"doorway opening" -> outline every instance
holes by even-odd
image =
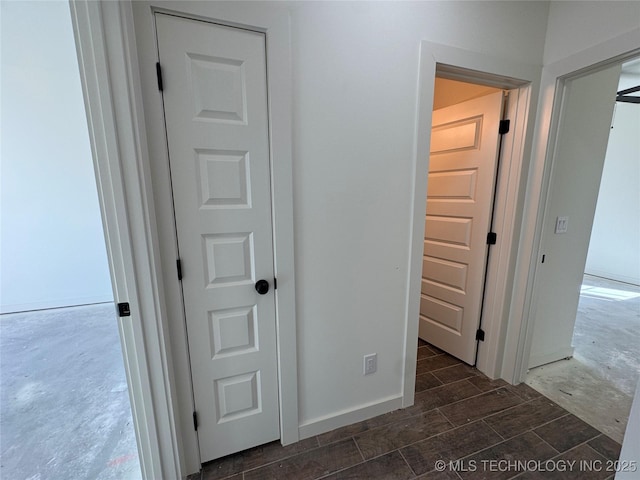
[[[622,442],[639,375],[640,339],[640,256],[637,247],[640,237],[640,206],[637,195],[640,188],[640,144],[636,134],[640,126],[640,105],[631,101],[620,101],[616,103],[604,159],[604,165],[596,180],[598,184],[597,203],[589,213],[593,221],[584,267],[579,271],[580,293],[575,314],[568,317],[571,321],[567,341],[566,359],[550,359],[551,363],[534,359],[525,382],[568,410],[605,433],[618,442]],[[640,86],[640,58],[623,63],[617,86],[618,92]],[[542,332],[538,332],[538,340],[546,335]],[[531,349],[535,353],[542,351],[536,347]],[[569,230],[574,225],[569,221]]]
[[[436,76],[427,192],[419,328],[420,338],[471,365],[476,364],[484,292],[489,249],[488,234],[492,232],[493,212],[501,143],[500,123],[503,119],[508,93],[495,87],[452,80]]]
[[[122,351],[102,227],[69,7],[67,3],[2,2],[2,176],[2,281],[0,285],[0,331],[2,468],[0,474],[4,478],[28,478],[139,479],[141,474]]]
[[[517,196],[522,184],[523,153],[530,96],[530,84],[524,81],[438,63],[435,70],[430,157],[427,192],[423,201],[426,207],[422,222],[420,303],[419,338],[479,369],[493,379],[499,376],[501,367],[500,344],[506,324],[506,297],[513,264],[512,251],[517,234],[515,226],[521,207]],[[456,164],[456,157],[482,150],[489,159],[475,164]],[[475,265],[471,266],[460,255],[469,255],[473,249]],[[462,117],[453,120],[443,115],[453,111]],[[461,121],[467,106],[477,109]],[[481,326],[486,338],[481,340],[480,315],[486,319]],[[416,369],[419,373],[425,370],[427,361]],[[473,215],[480,215],[473,230]],[[471,214],[463,210],[471,208],[480,212]],[[450,338],[439,343],[438,335]],[[497,239],[489,254],[489,244]],[[494,112],[488,116],[482,109]],[[456,140],[467,144],[454,145]],[[451,208],[451,215],[443,209]],[[453,252],[448,258],[447,249]],[[502,122],[506,117],[511,123]]]

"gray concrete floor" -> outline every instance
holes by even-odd
[[[114,304],[93,305],[4,315],[0,316],[0,422],[1,454],[0,477],[4,479],[21,480],[70,479],[132,480],[141,478]]]
[[[532,369],[527,376],[526,383],[583,420],[605,433],[618,442],[622,442],[632,401],[640,373],[640,287],[591,276],[585,274],[573,338],[574,357]]]

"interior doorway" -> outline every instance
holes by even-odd
[[[120,337],[98,200],[71,19],[68,3],[2,2],[2,129],[2,242],[0,317],[0,423],[2,442],[1,478],[25,478],[140,479],[141,474]]]
[[[639,318],[640,304],[640,258],[637,249],[640,233],[638,192],[640,188],[640,143],[636,134],[640,126],[640,106],[632,100],[617,102],[611,126],[603,169],[598,177],[599,187],[596,206],[590,213],[593,220],[585,266],[578,273],[581,286],[575,314],[570,318],[570,332],[567,359],[544,364],[533,369],[527,374],[526,382],[557,403],[609,435],[618,442],[622,442],[629,412],[638,379],[640,350]],[[624,62],[617,86],[618,91],[632,90],[640,85],[640,60]]]
[[[477,236],[481,274],[468,284],[479,291],[477,307],[466,332],[466,344],[462,353],[452,351],[446,343],[442,344],[443,350],[455,355],[492,377],[500,376],[500,331],[504,329],[505,301],[516,233],[515,220],[519,216],[518,193],[522,185],[523,148],[525,139],[530,96],[529,82],[438,63],[435,70],[433,108],[431,115],[436,118],[434,111],[450,108],[463,102],[490,96],[504,97],[493,127],[493,135],[482,140],[486,144],[491,143],[496,149],[495,165],[493,190],[483,202],[488,214],[486,224],[475,232]],[[468,281],[463,262],[444,258],[439,251],[432,255],[426,251],[429,243],[441,249],[444,239],[427,239],[429,224],[428,204],[444,203],[441,193],[447,191],[446,183],[458,182],[458,187],[471,184],[472,175],[464,175],[464,171],[455,167],[440,177],[441,185],[435,186],[430,178],[426,196],[427,207],[422,222],[422,238],[420,244],[421,277],[420,294],[420,337],[426,337],[424,313],[425,297],[431,296],[429,290],[435,283],[446,295],[464,293],[460,287]],[[448,315],[449,326],[444,321],[443,329],[453,337],[463,338],[455,328],[460,325],[461,313],[464,307],[444,298],[439,298],[432,302]],[[435,272],[433,262],[430,257],[436,258],[435,262],[446,267],[448,277],[429,278],[431,272]],[[462,235],[469,215],[458,215],[458,220],[450,222]],[[450,199],[459,206],[475,202],[463,195]],[[487,255],[487,243],[495,238],[500,239],[491,247],[493,254]],[[447,140],[455,138],[455,132],[439,132]],[[453,242],[454,249],[469,249],[458,240],[458,245]],[[499,134],[501,122],[508,128],[503,136]],[[481,314],[486,321],[479,332]],[[428,199],[430,189],[438,198]],[[471,130],[472,121],[463,128]],[[507,117],[511,123],[499,121]],[[485,342],[481,340],[481,333],[485,333]],[[469,148],[462,146],[461,153]],[[497,155],[498,148],[502,150],[501,155]],[[435,220],[442,219],[437,213]]]

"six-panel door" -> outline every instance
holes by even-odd
[[[502,108],[503,92],[497,92],[486,96],[434,111],[433,115],[428,183],[420,314],[420,337],[447,352],[470,364],[474,364],[476,347],[475,335],[479,324],[482,299],[487,243],[493,199],[499,138],[498,131]]]
[[[177,235],[183,275],[182,286],[195,401],[199,425],[198,434],[202,462],[272,441],[279,438],[273,256],[271,210],[269,138],[266,74],[265,35],[261,33],[158,13],[156,19],[159,55],[164,84],[163,97]],[[262,296],[253,287],[260,278],[268,281],[271,289]]]

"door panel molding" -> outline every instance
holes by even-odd
[[[419,331],[420,337],[469,364],[475,364],[477,346],[476,332],[482,320],[482,302],[485,286],[483,281],[487,264],[487,234],[490,230],[498,165],[500,137],[499,126],[503,111],[504,93],[499,90],[488,94],[434,111],[427,185],[427,213],[425,225],[424,260],[434,257],[459,264],[458,272],[465,276],[457,281],[458,289],[444,288],[442,282],[434,281],[434,277],[446,273],[438,271],[440,264],[431,262],[432,271],[422,269],[423,283]],[[467,173],[466,178],[451,173],[455,168]]]
[[[162,94],[176,232],[183,275],[181,280],[182,302],[187,331],[195,408],[198,419],[197,432],[201,461],[205,462],[280,439],[278,384],[276,362],[275,289],[260,295],[253,286],[261,278],[274,278],[273,240],[267,99],[265,34],[156,12],[155,19],[158,49],[164,84]],[[233,348],[234,356],[216,355],[210,337],[224,352],[223,343]],[[207,184],[205,205],[197,191],[201,184]],[[203,152],[207,152],[205,168],[201,168]],[[195,57],[202,63],[197,69],[192,65]],[[227,201],[211,203],[211,197]],[[235,348],[249,343],[253,348]]]

